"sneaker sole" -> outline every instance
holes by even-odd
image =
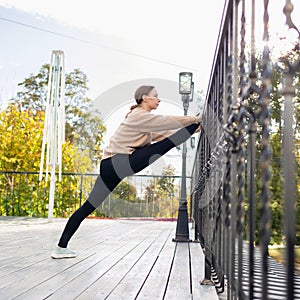
[[[69,258],[74,258],[78,255],[57,255],[53,254],[50,256],[54,259],[58,259]]]

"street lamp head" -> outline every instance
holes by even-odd
[[[179,74],[179,93],[183,95],[188,95],[192,93],[192,78],[193,74],[190,72],[182,72],[180,73]]]

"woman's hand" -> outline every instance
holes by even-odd
[[[197,123],[201,124],[203,119],[203,113],[201,112],[197,114],[195,118],[196,118],[197,122]]]
[[[201,125],[199,125],[195,131],[194,133],[197,133],[201,131]]]

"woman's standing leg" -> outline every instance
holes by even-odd
[[[55,258],[76,257],[76,253],[68,249],[67,248],[68,243],[71,238],[79,227],[82,221],[96,209],[106,198],[110,193],[118,184],[121,180],[116,174],[112,168],[111,158],[102,161],[100,167],[100,173],[88,198],[80,208],[76,211],[73,214],[69,219],[63,231],[58,243],[58,246],[52,254],[52,257]],[[103,177],[109,179],[106,181]]]

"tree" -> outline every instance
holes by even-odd
[[[174,174],[175,169],[170,165],[169,165],[163,169],[161,177],[157,177],[152,180],[145,190],[144,196],[148,203],[152,204],[153,210],[153,216],[159,217],[164,216],[168,217],[172,216],[173,212],[171,211],[173,208],[172,206],[173,200],[176,190],[174,182],[175,181]],[[165,202],[162,206],[161,199],[166,199],[168,198],[170,202]],[[174,211],[176,208],[174,206]]]
[[[25,171],[38,172],[40,162],[42,141],[44,122],[44,112],[40,111],[34,115],[26,110],[20,111],[18,106],[10,104],[7,109],[0,112],[0,132],[1,136],[0,153],[0,166],[1,170],[19,172]],[[0,194],[5,196],[4,204],[0,208],[0,215],[34,215],[41,216],[46,209],[49,189],[49,182],[39,182],[36,174],[23,176],[24,180],[18,180],[18,174],[10,173],[5,173],[0,179]],[[62,182],[57,182],[57,189],[55,206],[54,211],[55,215],[64,216],[68,214],[68,209],[73,209],[73,204],[78,203],[77,194],[78,178],[64,178]],[[84,173],[93,171],[93,165],[87,152],[83,152],[69,142],[63,144],[63,172],[69,172],[80,171]],[[64,204],[65,199],[69,199],[68,203]]]
[[[101,120],[99,112],[90,110],[92,100],[86,96],[88,91],[87,82],[87,77],[83,72],[78,69],[76,69],[70,73],[65,75],[65,92],[66,114],[66,140],[81,149],[85,149],[88,148],[91,156],[95,158],[100,157],[100,147],[104,132],[106,130]],[[18,85],[22,87],[22,91],[18,92],[16,97],[10,100],[10,103],[19,106],[20,110],[26,110],[31,116],[38,116],[41,111],[45,111],[46,107],[46,98],[50,65],[48,64],[44,64],[37,75],[31,75]]]
[[[1,135],[0,158],[1,170],[8,171],[31,171],[35,172],[39,170],[46,103],[46,98],[50,65],[44,64],[37,75],[31,75],[18,85],[22,88],[15,98],[11,99],[7,108],[0,113],[0,131]],[[88,90],[87,85],[87,76],[77,68],[66,76],[65,80],[66,124],[66,142],[63,146],[63,172],[80,172],[85,173],[94,171],[94,159],[100,158],[100,146],[105,128],[102,123],[99,113],[90,110],[91,99],[86,96]],[[5,173],[0,179],[1,195],[5,195],[3,204],[0,208],[0,214],[14,215],[17,210],[19,215],[31,215],[44,216],[46,208],[48,196],[49,182],[38,182],[37,174],[24,175],[25,180],[17,183],[16,174]],[[63,177],[63,181],[56,184],[56,198],[54,210],[54,215],[65,216],[78,204],[78,183],[81,179],[76,176]]]
[[[284,202],[282,190],[282,186],[284,179],[281,171],[283,167],[282,164],[282,154],[283,132],[284,121],[282,112],[284,108],[284,99],[281,92],[283,79],[286,67],[288,67],[287,62],[292,63],[299,61],[300,57],[300,52],[296,47],[278,59],[278,62],[274,66],[272,74],[272,93],[270,101],[271,109],[271,117],[272,131],[270,134],[272,150],[272,176],[270,186],[272,194],[271,202],[272,220],[272,230],[271,243],[279,244],[283,242],[284,234],[282,231],[282,219],[284,211]],[[294,100],[294,116],[290,116],[294,119],[296,125],[294,133],[295,139],[296,151],[297,177],[298,193],[297,198],[296,215],[298,227],[297,234],[297,244],[300,244],[300,233],[299,229],[300,225],[300,174],[299,170],[300,162],[299,157],[300,125],[300,92],[298,88]],[[295,86],[299,86],[300,80],[300,73],[298,70],[295,74]]]
[[[282,151],[284,122],[283,118],[284,100],[282,93],[282,84],[287,66],[287,62],[297,62],[300,58],[300,50],[294,49],[281,57],[273,64],[271,82],[272,88],[270,102],[270,122],[271,126],[270,137],[270,144],[272,149],[271,166],[271,173],[270,186],[271,196],[270,205],[272,216],[271,239],[271,244],[281,244],[284,240],[284,233],[282,227],[282,221],[284,210],[284,197],[282,189],[284,180],[282,172]],[[300,245],[300,162],[299,158],[300,122],[300,90],[296,88],[296,95],[294,99],[294,104],[295,112],[293,117],[296,125],[294,133],[296,149],[297,177],[297,184],[298,188],[296,212],[297,216],[297,244]],[[259,158],[257,164],[256,189],[257,193],[256,198],[257,199],[256,206],[256,242],[259,243],[259,229],[260,205],[261,179],[259,171]],[[261,127],[258,123],[257,130],[256,147],[257,157],[261,152]],[[257,103],[257,96],[255,93],[249,97],[251,101],[247,103],[256,113],[260,109]],[[296,71],[294,85],[299,87],[300,79],[300,72]],[[262,59],[257,57],[257,69],[261,70],[258,74],[262,74],[262,68],[261,63]],[[248,205],[247,200],[245,207],[247,214]],[[246,227],[248,225],[246,219]],[[263,82],[258,80],[261,84]]]
[[[0,166],[1,170],[18,171],[38,170],[41,150],[41,146],[43,131],[44,112],[38,112],[35,116],[31,116],[27,110],[20,111],[17,106],[10,104],[7,108],[0,113],[0,132],[1,136],[0,151]]]
[[[129,183],[128,179],[124,179],[124,180],[120,182],[113,192],[114,197],[117,199],[133,202],[135,202],[138,200],[136,196],[137,193],[136,188],[136,187]]]
[[[141,210],[140,203],[140,198],[137,197],[137,192],[136,187],[130,181],[130,177],[121,181],[111,194],[109,195],[96,211],[96,215],[101,217],[105,216],[110,217],[132,217],[145,216],[145,212]]]

